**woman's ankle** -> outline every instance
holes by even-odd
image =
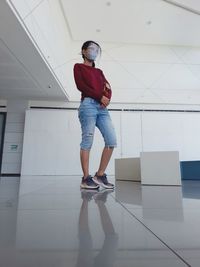
[[[97,171],[96,174],[98,176],[103,176],[104,174],[105,173],[101,171]]]
[[[86,180],[88,178],[89,174],[87,175],[83,175],[83,180]]]

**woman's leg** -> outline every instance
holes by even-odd
[[[89,158],[90,150],[85,150],[81,149],[80,152],[81,168],[82,166],[83,176],[84,178],[88,177],[89,173]]]
[[[103,150],[99,167],[97,174],[97,175],[101,176],[104,174],[109,162],[113,152],[114,148],[117,144],[115,131],[108,111],[105,107],[104,109],[101,109],[98,115],[97,120],[96,126],[98,127],[104,139],[105,145],[104,149]]]
[[[81,126],[82,134],[82,140],[80,146],[81,147],[80,151],[80,155],[81,165],[83,173],[83,179],[86,179],[89,175],[89,162],[90,150],[92,146],[93,142],[95,128],[97,115],[97,107],[94,100],[90,98],[85,98],[81,103],[79,109],[79,118]]]
[[[109,162],[113,152],[114,148],[115,147],[104,147],[102,154],[100,163],[99,168],[97,172],[98,177],[99,176],[102,176],[104,174]]]

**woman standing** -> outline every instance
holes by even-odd
[[[83,173],[81,188],[88,189],[98,189],[100,185],[107,189],[113,189],[114,185],[109,182],[105,173],[106,168],[110,160],[114,147],[116,147],[116,136],[107,107],[109,105],[112,93],[110,85],[103,74],[102,70],[95,68],[95,61],[98,55],[101,51],[100,45],[93,41],[87,41],[82,46],[82,51],[83,63],[76,63],[74,66],[74,77],[76,85],[79,91],[81,91],[81,102],[79,108],[79,116],[82,132],[82,141],[80,145],[80,156]],[[102,154],[99,168],[93,178],[89,172],[89,156],[93,141],[95,126],[99,129],[104,139],[105,145]]]

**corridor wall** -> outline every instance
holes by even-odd
[[[196,112],[170,112],[118,111],[112,110],[110,112],[117,134],[118,146],[115,150],[107,171],[108,174],[114,174],[114,158],[138,157],[141,151],[179,151],[180,161],[188,161],[200,159],[200,143],[197,141],[200,134],[200,113]],[[80,126],[77,115],[77,110],[31,109],[26,111],[21,174],[24,175],[81,175],[79,159],[79,147],[81,136]],[[103,140],[98,130],[96,130],[93,147],[91,151],[91,161],[90,163],[91,175],[97,170],[101,152],[103,145]]]

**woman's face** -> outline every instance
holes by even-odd
[[[83,50],[83,53],[86,58],[92,61],[95,61],[97,57],[99,52],[99,48],[96,44],[92,43],[86,48],[88,49]]]

